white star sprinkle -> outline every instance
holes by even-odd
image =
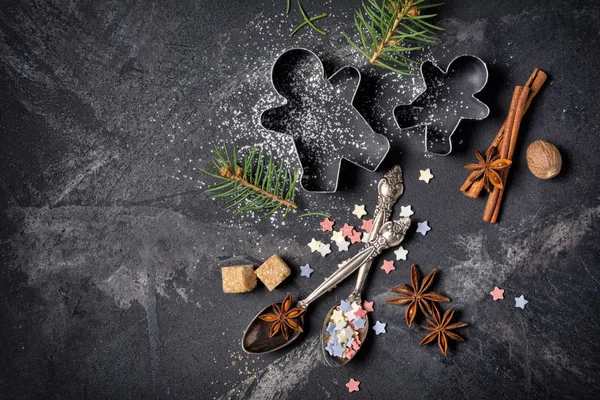
[[[515,297],[515,308],[519,308],[524,309],[526,304],[528,304],[528,302],[524,297],[522,294],[520,297]]]
[[[310,246],[311,252],[316,252],[320,250],[321,242],[313,238],[312,238],[310,243],[308,243],[309,248]]]
[[[399,216],[402,217],[409,217],[414,214],[411,204],[407,206],[401,206],[401,211]]]
[[[435,175],[431,174],[431,170],[429,168],[425,170],[420,170],[420,175],[419,180],[429,183],[429,182],[434,176]]]
[[[341,231],[333,231],[331,238],[332,241],[337,242],[345,240],[345,239]]]
[[[320,245],[319,252],[323,258],[324,257],[327,256],[326,255],[331,253],[330,245],[321,243]]]
[[[336,241],[335,244],[337,245],[338,249],[338,251],[348,251],[348,249],[350,244],[348,241],[344,240],[340,241]]]
[[[421,235],[426,235],[428,231],[432,230],[431,229],[428,225],[428,221],[424,221],[422,222],[418,222],[418,225],[417,232],[423,234]]]
[[[362,216],[366,215],[367,213],[365,210],[365,206],[363,205],[355,205],[354,207],[354,211],[351,213],[358,217],[359,219],[363,217]]]
[[[394,252],[396,256],[396,260],[407,260],[407,258],[408,250],[404,249],[403,246],[401,246],[396,250]]]

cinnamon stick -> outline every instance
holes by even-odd
[[[524,114],[528,96],[530,91],[530,87],[516,87],[513,96],[513,101],[518,93],[516,106],[513,114],[512,121],[507,118],[507,128],[505,130],[504,137],[501,142],[500,153],[500,158],[505,158],[512,161],[518,137],[520,125]],[[498,216],[501,203],[503,196],[504,189],[494,188],[488,199],[484,213],[483,220],[492,223],[496,223]],[[506,185],[506,180],[510,166],[501,172],[503,181]],[[511,101],[511,108],[514,106]]]
[[[523,116],[525,112],[526,101],[526,97],[523,99],[523,92],[517,110],[517,111],[511,132],[510,142],[508,155],[508,159],[512,161],[514,154],[518,137],[520,126]],[[498,218],[499,212],[501,205],[503,199],[504,189],[499,190],[499,194],[495,204],[494,210],[491,218],[490,223],[496,223]],[[504,170],[503,182],[506,183],[506,179],[509,173],[510,165]],[[522,91],[527,93],[524,95],[527,96],[530,90],[529,88],[525,87]]]

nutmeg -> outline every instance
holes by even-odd
[[[530,144],[527,150],[526,155],[528,167],[532,174],[541,179],[550,179],[556,176],[560,172],[562,164],[562,159],[559,149],[554,144],[541,140],[537,140]]]

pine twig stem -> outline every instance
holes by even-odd
[[[372,57],[368,60],[372,64],[374,64],[387,45],[389,44],[393,34],[396,30],[399,24],[402,20],[404,16],[412,6],[413,1],[409,1],[403,5],[401,13],[399,10],[393,10],[397,13],[394,21],[391,27],[388,31],[386,37],[381,42],[373,53]]]
[[[298,208],[296,204],[281,198],[253,184],[244,179],[242,175],[242,168],[238,166],[235,174],[230,169],[226,167],[222,167],[218,173],[223,177],[229,179],[238,183],[262,195],[278,202],[285,206],[295,209]]]

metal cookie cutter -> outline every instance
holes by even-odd
[[[286,51],[278,57],[272,68],[272,81],[274,89],[287,100],[281,106],[265,110],[261,116],[261,124],[269,130],[289,135],[293,138],[295,150],[303,170],[300,184],[306,191],[325,192],[333,192],[337,190],[342,158],[370,171],[375,171],[388,153],[390,145],[386,137],[375,132],[354,106],[354,99],[361,80],[361,75],[357,68],[348,66],[341,68],[328,78],[325,75],[324,65],[317,55],[308,49],[295,48]]]
[[[487,83],[488,77],[487,65],[478,57],[470,55],[461,55],[452,60],[445,71],[431,61],[426,61],[421,64],[420,71],[426,88],[412,103],[395,107],[394,112],[395,119],[401,130],[425,125],[425,150],[440,155],[449,155],[452,150],[452,137],[462,119],[481,120],[489,116],[489,108],[473,95],[481,91]]]

